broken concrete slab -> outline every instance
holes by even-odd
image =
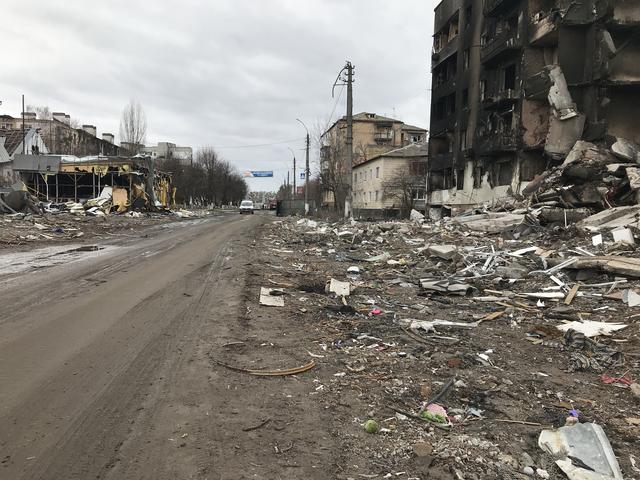
[[[283,299],[284,290],[281,288],[271,288],[261,287],[260,293],[260,297],[259,304],[265,306],[284,307],[284,297]]]
[[[454,217],[450,220],[454,223],[465,226],[471,230],[488,233],[501,233],[507,230],[512,229],[522,224],[525,219],[525,214],[501,213],[486,213],[474,215],[467,215]]]
[[[631,257],[609,256],[592,256],[588,257],[577,257],[571,258],[572,262],[564,268],[583,270],[581,269],[591,269],[604,271],[610,273],[632,277],[640,278],[640,259]]]
[[[622,480],[623,476],[610,443],[603,429],[599,425],[591,423],[578,423],[574,425],[568,425],[555,430],[544,430],[540,433],[538,444],[541,449],[552,455],[556,463],[570,480]]]
[[[623,295],[622,298],[623,302],[629,306],[630,307],[634,307],[640,305],[640,295],[633,290],[629,289],[623,291]]]
[[[546,154],[556,160],[563,160],[569,154],[576,143],[582,136],[586,119],[586,116],[582,114],[577,114],[563,121],[559,118],[554,116],[550,117],[549,124],[549,129],[544,149]]]
[[[427,252],[430,256],[434,256],[446,260],[451,260],[459,256],[457,247],[454,245],[432,245],[427,248]]]
[[[615,243],[621,243],[627,245],[635,245],[635,240],[633,234],[631,230],[627,228],[619,228],[612,231],[613,239]]]
[[[579,115],[576,109],[576,105],[573,101],[562,69],[559,65],[555,65],[548,68],[549,76],[552,82],[548,95],[549,104],[557,111],[559,121],[566,121]]]
[[[616,142],[611,146],[611,150],[614,155],[625,160],[632,161],[630,162],[640,163],[640,146],[637,144],[623,138],[616,138]]]
[[[334,293],[338,296],[349,296],[351,292],[350,286],[350,282],[343,282],[338,280],[334,278],[331,278],[328,285],[328,293]]]
[[[608,230],[620,227],[628,227],[633,226],[638,227],[638,222],[640,218],[640,205],[614,207],[592,215],[577,223],[577,226],[591,231]]]
[[[578,140],[573,145],[562,165],[562,167],[566,167],[571,164],[579,162],[602,164],[610,164],[618,162],[614,156],[609,152],[600,148],[596,145],[590,142]]]
[[[422,223],[425,219],[425,215],[421,213],[414,209],[412,209],[410,213],[410,220],[414,222]]]

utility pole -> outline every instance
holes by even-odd
[[[309,211],[308,193],[309,179],[310,172],[309,171],[309,159],[310,141],[310,137],[308,129],[306,125],[299,119],[295,119],[302,124],[306,131],[306,147],[305,170],[305,185],[304,190],[305,216],[308,215]]]
[[[353,78],[353,65],[348,61],[346,65],[347,73],[347,135],[346,139],[347,151],[347,173],[348,177],[347,186],[347,192],[345,200],[345,218],[349,218],[352,217],[352,193],[353,171],[353,94],[352,90]]]
[[[343,67],[334,83],[332,91],[332,98],[337,85],[347,85],[347,112],[346,119],[347,123],[346,144],[346,171],[345,175],[347,178],[343,180],[346,186],[344,213],[346,219],[352,217],[352,212],[351,208],[352,202],[353,162],[353,90],[352,86],[353,82],[354,66],[347,60],[345,67]]]
[[[25,106],[24,93],[22,96],[22,138],[23,154],[26,154],[25,129],[25,115],[24,117]]]
[[[309,214],[309,209],[308,192],[310,171],[309,166],[310,137],[309,133],[307,131],[306,140],[306,148],[305,171],[305,183],[304,192],[305,212],[305,216]]]
[[[289,147],[288,147],[291,153],[292,153],[293,159],[293,199],[295,199],[296,193],[296,160],[294,151]]]

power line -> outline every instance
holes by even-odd
[[[237,145],[233,146],[225,146],[209,145],[214,149],[230,149],[251,148],[256,148],[272,146],[280,145],[298,141],[304,140],[304,138],[294,138],[294,139],[262,144]],[[197,148],[203,148],[201,147],[194,147]]]

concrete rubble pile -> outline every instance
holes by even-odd
[[[22,181],[0,192],[0,248],[40,243],[51,244],[90,237],[111,236],[121,231],[179,219],[208,215],[210,211],[196,212],[183,209],[171,210],[159,207],[152,211],[134,209],[122,201],[123,196],[118,193],[119,188],[104,187],[98,197],[80,202],[57,203],[41,201],[30,194]]]
[[[344,478],[436,478],[440,479],[535,478],[617,479],[638,476],[640,469],[638,450],[640,386],[640,255],[635,251],[636,226],[621,234],[608,227],[637,207],[629,206],[620,211],[604,210],[598,217],[564,225],[544,226],[530,208],[499,213],[483,211],[430,223],[414,215],[415,221],[382,223],[330,223],[306,219],[279,221],[266,228],[268,266],[263,293],[277,289],[277,297],[264,302],[262,308],[276,308],[300,322],[308,322],[318,335],[303,346],[320,367],[328,369],[330,381],[317,381],[314,393],[327,410],[351,419],[338,434],[342,449],[361,459],[356,467],[348,467]]]
[[[586,208],[601,210],[617,206],[635,205],[640,202],[640,146],[621,138],[612,140],[608,145],[599,145],[581,140],[577,141],[558,166],[548,170],[529,183],[522,193],[526,196],[531,196],[533,207]]]

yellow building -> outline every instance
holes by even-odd
[[[401,121],[371,113],[363,112],[353,116],[353,163],[354,167],[380,155],[414,143],[425,143],[428,131],[419,127],[408,125]],[[346,136],[347,124],[346,117],[342,117],[333,124],[323,135],[320,156],[321,176],[324,188],[323,204],[329,206],[334,204],[334,190],[344,191],[344,184],[348,174],[348,166],[346,162]]]
[[[408,145],[371,158],[353,168],[353,203],[354,215],[360,217],[392,217],[403,213],[407,214],[412,208],[423,210],[425,205],[426,185],[425,178],[428,155],[428,147],[426,143]]]

